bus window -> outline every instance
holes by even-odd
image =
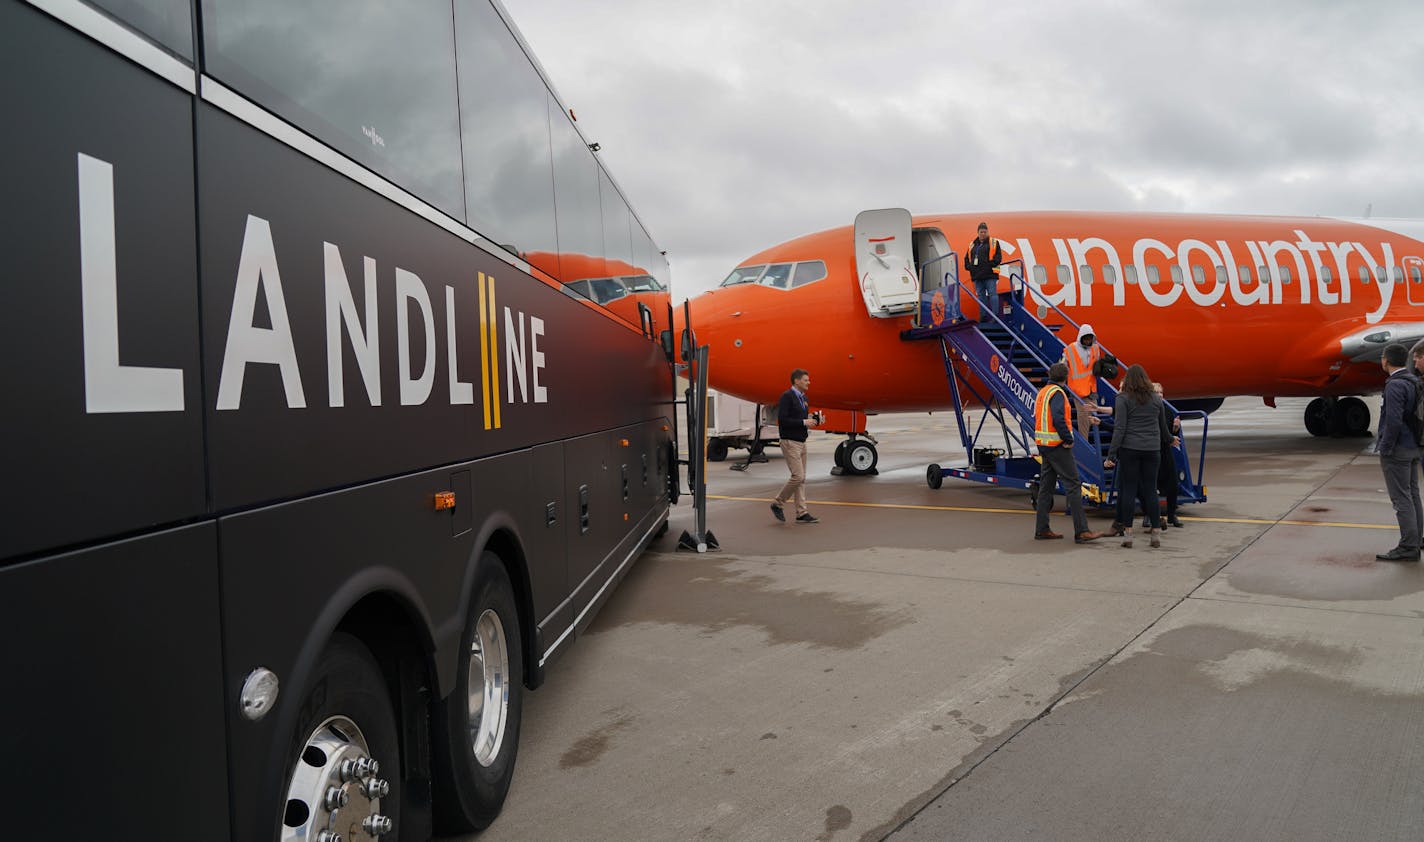
[[[192,14],[190,0],[88,0],[91,4],[105,10],[115,17],[147,35],[187,60],[193,61],[192,32]]]

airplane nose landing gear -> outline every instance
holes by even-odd
[[[863,433],[858,436],[852,434],[849,439],[838,444],[834,456],[835,466],[831,471],[831,475],[877,475],[878,453],[875,446],[876,441],[867,434]]]

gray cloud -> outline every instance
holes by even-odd
[[[905,206],[915,213],[1058,209],[1214,212],[1358,216],[1371,204],[1376,216],[1424,217],[1424,168],[1417,166],[1424,126],[1424,7],[1404,2],[1108,2],[998,7],[966,2],[732,2],[709,5],[645,0],[576,6],[553,0],[507,0],[505,5],[587,133],[672,264],[675,296],[692,294],[718,282],[736,262],[768,246],[811,231],[847,224],[865,207]]]

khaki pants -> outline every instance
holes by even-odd
[[[794,497],[796,516],[808,513],[804,489],[807,463],[807,452],[806,443],[781,438],[780,447],[791,475],[789,480],[775,498],[776,504],[785,504]]]
[[[1081,435],[1086,441],[1089,437],[1089,432],[1091,427],[1090,420],[1094,414],[1091,410],[1098,405],[1096,393],[1091,393],[1085,397],[1069,391],[1074,401],[1077,414],[1078,428]]]

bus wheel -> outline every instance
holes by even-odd
[[[335,634],[317,666],[311,691],[303,703],[286,794],[280,839],[284,842],[312,842],[351,837],[352,829],[360,829],[369,839],[393,832],[400,821],[400,765],[396,718],[384,677],[369,649],[351,635]],[[380,775],[384,771],[395,787]]]
[[[437,777],[436,812],[442,830],[467,832],[483,829],[497,817],[512,781],[520,729],[523,685],[523,649],[514,592],[500,557],[486,551],[480,558],[464,634],[454,690],[444,702],[436,723],[440,745],[435,748],[444,772]]]
[[[723,440],[718,438],[708,439],[707,446],[707,461],[718,462],[724,461],[727,457],[729,452],[729,445]]]

